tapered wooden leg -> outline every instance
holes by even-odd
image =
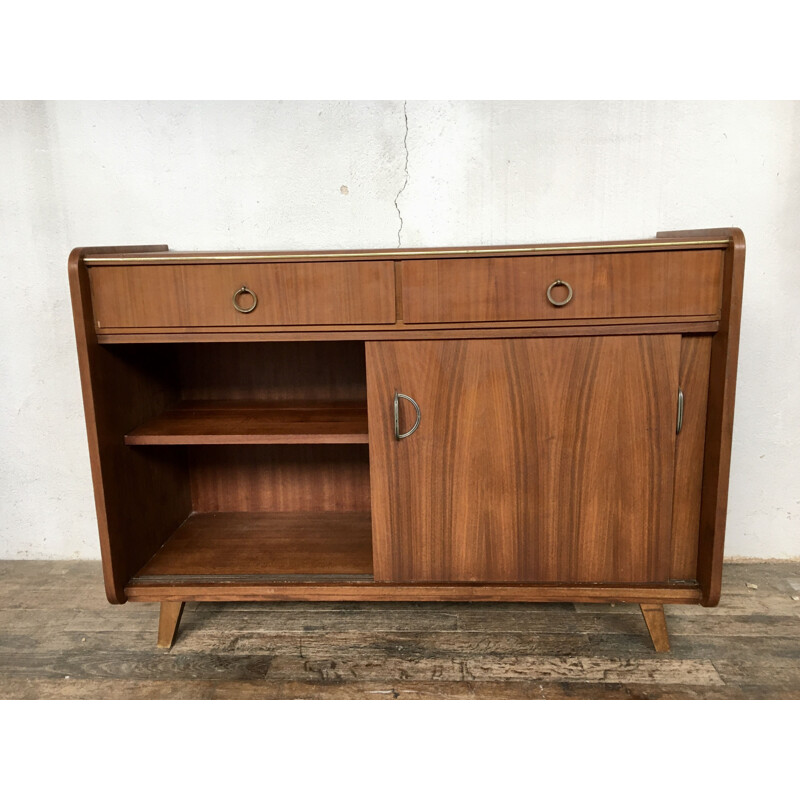
[[[641,611],[649,631],[654,647],[657,652],[668,652],[670,648],[669,640],[663,605],[661,604],[640,604]]]
[[[180,601],[162,601],[160,605],[160,610],[158,636],[158,647],[165,648],[171,648],[180,620],[184,607],[184,603]]]

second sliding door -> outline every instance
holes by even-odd
[[[659,582],[668,580],[680,335],[650,335],[478,340],[393,341],[366,343],[374,567],[375,580],[392,582]]]

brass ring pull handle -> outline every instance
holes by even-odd
[[[547,289],[547,298],[552,305],[558,307],[564,306],[569,303],[573,296],[573,290],[571,286],[568,282],[560,280],[555,280]],[[554,288],[559,286],[564,286],[568,289],[568,294],[566,299],[562,301],[558,301],[554,300],[551,293]]]
[[[258,301],[257,295],[244,285],[234,293],[232,300],[234,308],[241,313],[251,313],[256,308]],[[246,308],[239,305],[238,298],[244,294],[249,294],[252,298],[252,305]]]
[[[395,392],[394,399],[394,422],[395,436],[397,440],[401,440],[410,436],[416,431],[419,426],[421,418],[421,414],[420,407],[414,399],[407,395]],[[399,401],[401,398],[409,401],[414,407],[416,411],[416,420],[412,428],[405,433],[400,434],[399,423]]]

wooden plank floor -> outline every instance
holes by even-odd
[[[112,606],[105,601],[99,562],[0,561],[0,698],[644,698],[800,698],[800,599],[800,563],[725,564],[722,600],[719,607],[669,606],[666,612],[673,651],[659,655],[652,648],[639,607],[622,605],[397,603],[187,604],[173,650],[156,650],[157,605],[142,603]]]

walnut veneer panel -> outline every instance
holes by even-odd
[[[720,312],[723,254],[720,250],[660,252],[406,261],[402,263],[403,318],[406,323],[458,322],[688,316],[718,317]],[[557,280],[565,281],[573,287],[573,298],[565,305],[557,308],[547,299],[547,288]],[[567,298],[567,289],[559,287],[553,290],[553,298],[559,303]]]
[[[121,328],[343,324],[382,324],[395,322],[394,266],[391,261],[327,263],[180,265],[100,267],[89,269],[96,329]],[[259,298],[251,313],[242,313],[233,308],[233,295],[244,285]],[[239,302],[244,307],[252,301],[244,295]]]
[[[318,581],[313,581],[304,576],[302,581],[254,581],[250,579],[238,581],[227,576],[217,580],[198,578],[192,581],[158,582],[136,579],[125,588],[127,600],[142,601],[335,601],[424,602],[439,601],[462,602],[606,603],[698,603],[701,593],[696,584],[656,584],[619,586],[584,584],[541,585],[521,584],[442,583],[438,584],[410,583],[405,584],[378,582],[360,579],[353,581],[333,580],[321,574]]]
[[[124,446],[122,435],[145,418],[157,414],[176,399],[176,393],[169,380],[172,362],[162,351],[154,353],[136,345],[130,348],[103,347],[98,344],[92,321],[90,285],[86,268],[81,263],[82,254],[93,249],[74,249],[70,255],[68,267],[83,397],[106,595],[111,603],[125,603],[124,589],[129,580],[191,510],[186,461],[182,452],[145,453]],[[156,251],[161,247],[145,247],[141,251]]]
[[[189,343],[176,345],[181,398],[193,401],[235,400],[248,401],[256,400],[291,405],[303,405],[309,403],[351,403],[364,406],[366,402],[365,356],[363,343],[342,341],[332,342],[243,342]]]
[[[745,239],[742,231],[737,228],[694,230],[697,235],[727,236],[730,243],[724,255],[724,278],[719,332],[712,338],[705,440],[697,577],[702,589],[702,605],[716,606],[720,599],[731,451],[742,301],[745,254]],[[680,236],[682,232],[663,232],[658,235],[668,237]]]
[[[670,535],[680,335],[533,340],[393,342],[367,342],[368,400],[375,578],[382,581],[656,582],[669,579]],[[413,397],[422,409],[419,430],[400,442],[394,438],[393,399],[395,390]],[[401,430],[409,430],[413,422],[410,404],[402,400]]]
[[[182,401],[140,425],[123,438],[128,445],[230,444],[296,444],[311,443],[322,444],[367,443],[367,407],[341,404],[307,404],[291,407],[281,404],[251,401]]]
[[[336,513],[300,513],[261,513],[193,514],[178,529],[140,572],[136,579],[170,575],[221,575],[344,574],[355,575],[372,573],[371,530],[369,512]]]
[[[683,336],[681,345],[680,386],[684,394],[684,412],[682,428],[676,440],[675,488],[673,499],[672,547],[671,579],[676,580],[695,580],[697,573],[697,564],[707,409],[709,371],[712,339],[708,336]]]
[[[368,511],[370,507],[369,460],[368,446],[363,444],[335,444],[317,445],[295,444],[291,445],[199,445],[188,448],[193,510],[200,512],[227,512],[242,511],[259,512]]]

